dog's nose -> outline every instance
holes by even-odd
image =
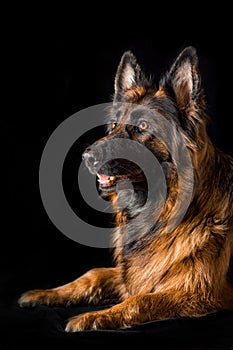
[[[87,149],[82,155],[82,159],[84,160],[87,167],[91,173],[95,173],[99,163],[99,161],[93,151],[89,149]]]
[[[95,159],[94,155],[92,151],[86,150],[82,155],[82,159],[85,161],[87,161],[91,163],[94,163]]]
[[[97,159],[96,158],[93,152],[91,151],[85,151],[82,156],[83,160],[85,161],[88,166],[92,166],[97,164],[99,162],[95,160]]]

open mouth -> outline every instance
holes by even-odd
[[[140,182],[144,180],[144,175],[142,171],[139,171],[133,174],[123,175],[108,175],[97,173],[97,180],[99,183],[100,190],[101,189],[109,189],[115,187],[115,186],[117,183],[117,182],[125,180],[133,183],[138,182]]]
[[[100,188],[101,187],[108,187],[113,186],[116,182],[116,176],[112,176],[101,174],[99,174],[97,173],[98,180]]]
[[[132,181],[132,180],[129,175],[106,175],[97,173],[97,174],[99,185],[102,188],[108,188],[116,185],[116,183],[123,180],[127,180]]]
[[[143,170],[136,164],[128,160],[118,158],[120,159],[114,159],[108,162],[101,166],[101,167],[96,174],[97,178],[98,188],[104,195],[110,194],[116,192],[116,186],[119,182],[124,181],[131,182],[135,189],[140,188],[145,188],[146,179]]]

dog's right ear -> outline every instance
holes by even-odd
[[[117,100],[121,100],[125,93],[129,90],[134,89],[138,86],[142,87],[148,84],[148,82],[137,61],[135,57],[131,51],[126,51],[123,55],[119,64],[115,78],[115,85],[114,83],[115,92],[114,99]]]

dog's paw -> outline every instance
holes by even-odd
[[[33,307],[39,304],[43,304],[47,305],[54,304],[54,303],[56,299],[56,292],[52,290],[32,290],[22,294],[18,301],[19,306],[22,307]]]
[[[107,311],[98,311],[96,312],[90,312],[79,315],[71,318],[68,322],[65,329],[66,332],[75,332],[87,330],[113,329],[116,329],[128,327],[122,323],[122,319],[117,315],[114,315]]]

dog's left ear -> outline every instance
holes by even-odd
[[[181,111],[189,107],[190,103],[198,100],[200,92],[200,76],[198,70],[198,60],[196,50],[194,47],[187,47],[180,53],[176,59],[168,72],[162,80],[160,84],[167,93],[168,95],[172,95],[175,99],[178,106]]]
[[[167,73],[160,82],[160,90],[175,101],[180,112],[180,119],[181,125],[187,137],[187,141],[190,147],[194,150],[201,149],[205,143],[206,127],[208,120],[208,118],[205,112],[205,102],[203,96],[203,90],[201,87],[201,79],[198,68],[198,59],[195,47],[187,47],[180,53]]]

